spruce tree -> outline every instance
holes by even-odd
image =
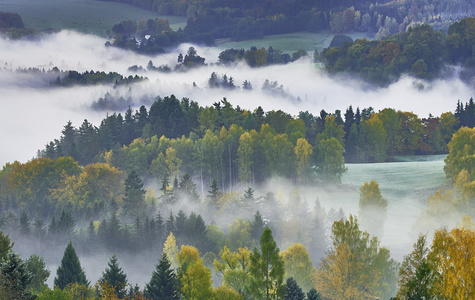
[[[156,267],[156,270],[152,273],[152,277],[149,283],[146,284],[144,296],[150,299],[159,299],[166,300],[179,299],[178,292],[178,281],[175,273],[171,267],[171,264],[166,253],[164,252],[161,259]]]
[[[255,216],[254,214],[254,219],[251,224],[250,235],[251,233],[251,238],[255,241],[256,245],[257,245],[265,227],[265,223],[259,211],[256,211]]]
[[[80,284],[89,285],[89,283],[86,278],[84,271],[81,267],[80,262],[71,241],[67,244],[61,263],[57,270],[57,274],[54,280],[54,286],[58,286],[60,289],[64,289],[68,284],[72,283],[76,283]]]
[[[102,277],[98,280],[102,283],[107,282],[107,284],[113,287],[115,291],[116,296],[120,299],[126,298],[127,292],[126,294],[127,277],[122,268],[118,264],[116,255],[113,255],[110,259],[108,266],[102,274]]]
[[[304,300],[305,298],[305,294],[302,289],[298,284],[293,277],[289,277],[286,281],[284,297],[282,298],[285,300]]]
[[[125,186],[124,209],[125,213],[132,217],[134,217],[138,215],[142,215],[145,211],[145,191],[143,188],[144,185],[142,181],[135,170],[132,170],[128,175],[125,181]]]
[[[34,299],[35,297],[30,294],[27,288],[32,278],[31,273],[27,269],[27,267],[24,262],[20,259],[19,255],[11,251],[6,255],[6,256],[0,263],[0,297],[7,296],[5,299]]]

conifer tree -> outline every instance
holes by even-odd
[[[302,289],[298,284],[293,278],[294,277],[288,277],[286,281],[284,297],[282,298],[285,300],[304,300],[305,298],[305,294],[302,290]]]
[[[116,255],[114,254],[110,259],[108,266],[102,274],[102,277],[98,280],[102,283],[108,282],[106,283],[113,287],[115,291],[115,295],[120,299],[126,298],[126,293],[127,277],[122,268],[118,264]]]
[[[89,284],[86,278],[85,273],[81,266],[81,265],[71,241],[70,241],[66,248],[62,259],[60,265],[57,270],[57,274],[54,280],[54,285],[59,287],[60,289],[64,289],[68,284],[73,283],[83,284],[88,286]]]
[[[251,264],[250,267],[250,272],[252,276],[251,283],[251,292],[254,298],[265,299],[281,298],[283,291],[284,263],[279,253],[279,249],[272,235],[271,229],[267,226],[264,230],[259,242],[260,246],[260,252],[256,247],[250,257]]]
[[[18,255],[11,250],[4,258],[0,263],[0,297],[9,297],[3,299],[34,299],[35,297],[30,294],[27,288],[32,279],[31,274],[24,263]]]
[[[255,241],[256,245],[258,244],[260,237],[261,236],[263,232],[265,227],[265,223],[259,211],[256,211],[255,216],[254,214],[254,219],[252,222],[250,231],[251,237]]]
[[[137,215],[142,214],[145,210],[145,191],[143,188],[144,185],[142,181],[135,170],[132,170],[128,175],[125,181],[125,186],[124,209],[125,213],[133,217]]]
[[[179,299],[178,292],[178,281],[175,273],[172,268],[167,254],[164,251],[155,271],[152,274],[150,282],[146,284],[144,295],[150,299],[159,299],[168,300]]]

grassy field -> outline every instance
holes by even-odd
[[[0,11],[9,12],[15,12],[20,14],[26,26],[32,28],[40,30],[55,29],[70,29],[85,33],[94,34],[107,37],[110,33],[113,25],[118,23],[123,20],[130,19],[139,20],[143,18],[150,19],[164,17],[168,18],[172,28],[175,30],[186,27],[186,18],[180,17],[160,15],[151,11],[120,3],[92,0],[0,0]]]
[[[217,40],[216,44],[218,48],[223,49],[235,48],[236,49],[248,49],[254,46],[259,48],[263,47],[267,49],[270,45],[275,49],[281,50],[287,53],[293,53],[300,49],[306,50],[309,54],[313,54],[314,49],[321,51],[325,48],[328,47],[334,35],[328,31],[318,33],[302,32],[296,33],[273,35],[264,37],[260,39],[241,41],[237,42],[226,39]],[[364,33],[356,33],[354,34],[349,34],[354,40],[367,37]]]

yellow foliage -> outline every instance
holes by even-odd
[[[438,274],[435,286],[437,293],[447,299],[475,299],[475,265],[475,232],[465,229],[455,228],[449,232],[445,229],[436,231],[434,237],[431,250],[428,257],[434,268]]]
[[[315,273],[314,280],[316,289],[320,292],[324,299],[345,300],[361,300],[374,299],[373,290],[374,286],[368,286],[365,282],[367,276],[357,276],[363,272],[364,262],[356,260],[346,244],[339,244],[336,250],[331,253],[321,263],[321,267]]]
[[[199,254],[199,250],[195,247],[186,245],[182,245],[180,251],[176,254],[177,258],[180,268],[185,267],[190,265],[200,260]]]
[[[293,277],[304,291],[309,291],[312,287],[312,276],[315,271],[313,264],[306,249],[301,243],[295,243],[280,253],[285,265],[285,278]]]
[[[243,299],[242,295],[237,292],[234,290],[227,287],[223,285],[221,285],[215,289],[216,299],[223,300],[241,300]]]
[[[163,252],[167,254],[169,260],[172,267],[176,269],[178,266],[177,258],[178,248],[176,244],[176,240],[173,234],[174,233],[170,233],[166,240],[164,244]]]

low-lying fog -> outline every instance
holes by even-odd
[[[56,66],[61,70],[117,72],[129,76],[128,67],[135,65],[146,67],[150,59],[156,67],[166,64],[174,68],[179,53],[185,54],[190,44],[185,44],[165,55],[149,56],[138,55],[131,52],[104,46],[105,42],[103,38],[65,31],[32,41],[15,41],[0,39],[1,56],[0,63],[1,116],[0,120],[2,145],[9,145],[0,149],[0,165],[14,160],[25,161],[32,158],[38,149],[43,148],[46,142],[58,137],[63,126],[70,119],[76,127],[86,118],[96,126],[105,115],[105,111],[97,113],[87,109],[89,105],[107,93],[139,98],[144,94],[152,97],[174,94],[179,98],[188,97],[206,106],[225,97],[235,106],[254,110],[259,104],[266,110],[279,109],[292,114],[307,110],[317,115],[322,108],[331,113],[336,109],[344,110],[350,105],[362,108],[371,106],[377,110],[389,107],[406,111],[412,111],[422,117],[427,117],[430,112],[434,115],[454,110],[457,100],[466,101],[473,95],[471,89],[458,80],[443,80],[428,84],[405,78],[387,88],[380,89],[370,88],[355,79],[334,80],[327,77],[307,58],[291,64],[252,69],[246,66],[225,67],[213,65],[217,60],[220,50],[216,48],[195,46],[197,54],[205,58],[208,66],[183,73],[179,72],[168,73],[148,72],[139,75],[149,77],[148,81],[117,91],[110,86],[55,88],[49,87],[48,79],[36,74],[27,74],[15,72],[18,68],[36,68],[48,70]],[[209,89],[206,84],[212,72],[233,77],[237,87],[245,80],[251,81],[253,91]],[[261,87],[266,79],[283,86],[286,95],[271,95],[262,91]]]
[[[197,54],[205,58],[208,66],[186,72],[174,72],[168,73],[150,72],[138,73],[150,79],[132,86],[115,89],[111,86],[65,87],[51,87],[48,82],[53,79],[44,74],[17,72],[17,69],[37,68],[47,70],[57,67],[62,70],[118,72],[123,75],[131,75],[127,68],[134,65],[146,67],[150,59],[156,67],[166,64],[173,68],[176,64],[178,53],[186,54],[189,44],[183,45],[167,54],[154,56],[145,56],[114,48],[104,46],[105,39],[65,31],[33,41],[13,41],[0,39],[0,100],[0,165],[17,160],[24,162],[34,157],[38,149],[43,149],[45,143],[59,137],[63,127],[70,119],[74,126],[79,126],[85,118],[97,126],[108,112],[89,109],[91,104],[107,93],[137,100],[145,96],[153,97],[174,94],[179,98],[188,97],[204,106],[209,105],[225,97],[234,105],[246,109],[254,109],[260,105],[265,111],[281,109],[294,115],[307,110],[317,116],[322,109],[332,113],[336,108],[343,111],[350,105],[362,108],[372,106],[376,111],[388,107],[416,113],[421,117],[426,117],[431,113],[436,116],[455,109],[457,100],[466,101],[473,95],[473,90],[457,79],[436,81],[429,84],[406,77],[387,88],[371,88],[356,79],[330,79],[308,58],[286,65],[252,69],[246,66],[224,67],[214,65],[220,52],[217,48],[195,46]],[[346,188],[339,191],[318,193],[301,190],[302,196],[309,194],[313,197],[304,199],[311,205],[317,196],[326,210],[342,207],[346,215],[358,213],[359,188],[365,181],[378,180],[383,196],[389,200],[388,213],[382,244],[390,249],[394,258],[400,261],[409,250],[414,236],[411,228],[420,211],[425,208],[427,196],[446,182],[443,172],[443,157],[439,156],[434,161],[364,165],[348,165],[348,171],[342,178]],[[212,72],[233,77],[237,87],[245,80],[251,81],[253,91],[216,89],[208,89],[207,82]],[[103,266],[97,265],[97,261],[82,261],[91,280],[98,279],[109,257],[103,257]],[[280,95],[271,95],[260,89],[266,79],[283,86],[284,93]],[[141,284],[149,279],[150,273],[146,271],[129,281]],[[56,266],[49,266],[52,273],[50,280],[55,276]],[[395,178],[402,178],[407,181],[395,182]],[[119,258],[126,271],[128,266]],[[100,270],[90,269],[95,264]],[[141,104],[135,101],[135,109]]]

